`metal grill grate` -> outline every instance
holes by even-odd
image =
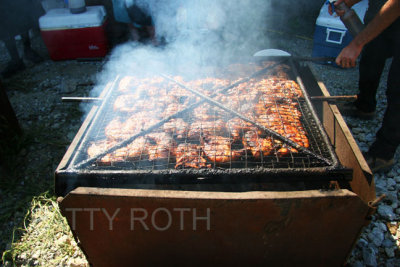
[[[135,140],[142,143],[136,156],[129,155],[129,149],[123,148],[111,153],[112,161],[107,160],[107,156],[88,167],[93,170],[122,169],[147,170],[156,170],[192,168],[196,165],[201,168],[239,169],[264,167],[273,169],[326,167],[327,164],[306,154],[293,151],[278,141],[269,137],[256,129],[252,129],[260,142],[269,138],[274,146],[267,154],[262,152],[258,155],[248,148],[243,140],[249,130],[242,127],[238,132],[234,129],[238,124],[247,125],[244,121],[208,104],[204,104],[180,118],[167,123],[173,130],[166,135],[161,131],[166,128],[165,124],[158,130]],[[276,128],[283,130],[282,135],[289,136],[284,125],[288,122],[283,118],[288,114],[281,114],[283,106],[288,106],[288,111],[294,113],[299,112],[301,115],[296,126],[298,132],[304,132],[309,144],[309,150],[328,159],[332,158],[325,140],[308,104],[299,93],[285,90],[292,95],[285,95],[285,91],[277,91],[274,95],[260,94],[256,97],[252,96],[254,86],[260,86],[270,76],[264,76],[252,79],[231,89],[224,95],[218,95],[216,99],[222,101],[229,107],[256,119],[262,115],[268,117],[273,113],[257,114],[253,102],[249,107],[249,102],[243,101],[236,102],[234,98],[239,96],[243,99],[255,99],[271,109],[275,109],[274,115],[280,120],[281,126]],[[177,90],[176,85],[163,79],[157,78],[153,84],[144,81],[133,86],[134,91],[126,92],[121,92],[121,85],[112,88],[111,95],[107,98],[91,128],[84,138],[73,163],[80,162],[88,158],[88,150],[92,147],[104,151],[117,141],[110,141],[110,137],[106,135],[105,131],[112,121],[126,123],[136,111],[121,112],[115,113],[114,104],[121,97],[140,92],[143,87],[147,90],[155,85],[158,95],[163,95],[173,88]],[[156,103],[147,112],[147,120],[144,124],[162,119],[168,111],[168,106],[163,110],[156,107],[160,100],[159,96],[153,95],[150,104]],[[224,87],[215,83],[222,80],[205,79],[199,87],[199,81],[185,82],[191,86],[198,87],[204,94],[211,95],[219,87]],[[194,95],[180,91],[180,95],[174,97],[178,109],[199,100]],[[211,148],[218,146],[218,142],[226,144],[222,147],[227,151],[222,155],[215,156],[216,152]],[[186,131],[180,132],[178,127],[173,128],[173,124],[182,121],[191,127]],[[206,122],[201,119],[201,115],[204,110],[209,118]],[[134,104],[140,106],[144,97],[139,94],[138,101]],[[135,133],[127,132],[122,139],[127,138]],[[196,137],[196,127],[201,128],[201,133]],[[184,154],[184,156],[177,155],[177,150]],[[222,158],[224,162],[219,162],[216,158]],[[221,85],[228,85],[224,80]],[[228,122],[227,126],[219,126]],[[234,139],[237,135],[241,139]],[[157,154],[162,156],[156,159]],[[144,91],[144,94],[152,94]],[[285,154],[281,151],[286,149]]]

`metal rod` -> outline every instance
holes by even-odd
[[[343,101],[347,101],[351,102],[357,100],[357,95],[343,95],[341,96],[312,96],[310,97],[312,101],[325,101],[332,102]]]
[[[114,151],[127,145],[132,142],[139,137],[147,134],[156,129],[160,127],[171,119],[180,117],[180,116],[184,115],[189,111],[206,102],[207,100],[203,99],[191,105],[190,106],[179,111],[162,120],[146,129],[141,131],[141,132],[132,136],[127,139],[120,142],[110,148],[99,154],[93,157],[76,164],[73,168],[77,169],[91,164],[99,158],[100,159],[110,153],[114,152]],[[211,97],[215,97],[218,93],[222,93],[228,90],[237,86],[242,83],[246,82],[255,77],[262,74],[271,69],[283,63],[282,62],[278,62],[260,70],[245,78],[244,78],[233,84],[223,88],[217,92],[211,95]]]
[[[102,101],[104,99],[97,97],[62,97],[62,102],[71,102],[86,103]]]
[[[319,62],[335,62],[336,58],[334,57],[308,57],[292,56],[292,59],[296,61],[302,61]]]
[[[234,115],[245,121],[250,123],[277,139],[304,153],[312,156],[330,165],[333,163],[331,161],[301,146],[295,142],[266,127],[256,122],[237,112],[226,107],[222,104],[194,89],[190,88],[168,76],[164,74],[160,75],[174,82],[183,88],[191,92],[204,99],[209,103],[222,109],[229,113]]]
[[[370,207],[377,207],[380,202],[385,198],[386,198],[386,194],[382,194],[382,195],[375,199],[376,200],[371,201],[368,203]]]

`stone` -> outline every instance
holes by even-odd
[[[69,79],[67,80],[63,79],[60,84],[59,88],[59,92],[62,93],[69,94],[75,92],[77,90],[77,86],[78,82],[76,79]]]
[[[371,231],[372,232],[368,234],[368,238],[376,247],[380,247],[384,239],[384,233],[377,227],[376,227]]]
[[[358,136],[358,140],[360,140],[360,141],[365,143],[367,141],[366,138],[365,134],[363,133],[359,133],[361,134],[358,134],[357,138]]]
[[[400,208],[397,208],[395,211],[396,214],[400,215]]]
[[[387,231],[387,227],[386,224],[385,224],[381,222],[378,222],[375,224],[377,228],[381,230],[382,232],[386,232]]]
[[[385,250],[386,255],[390,258],[393,258],[395,255],[394,248],[392,247],[386,247]]]
[[[84,267],[89,266],[86,260],[82,259],[73,259],[68,262],[68,266],[73,267]]]
[[[394,187],[396,185],[396,181],[392,178],[388,178],[386,182],[388,187]]]
[[[368,245],[368,241],[363,238],[360,238],[358,241],[357,245],[362,248],[365,247],[369,246]]]
[[[368,142],[370,142],[374,141],[375,137],[375,135],[370,133],[366,135],[366,138]]]
[[[389,258],[386,262],[386,263],[385,267],[396,267],[400,266],[400,259],[392,258],[390,260]]]
[[[389,221],[392,221],[396,219],[396,215],[393,211],[393,210],[390,206],[386,205],[380,205],[377,210],[378,214],[385,219]]]
[[[71,243],[71,239],[66,235],[64,235],[58,239],[55,243],[55,244],[61,246],[59,245],[69,244]]]
[[[395,242],[388,238],[385,238],[382,243],[382,247],[387,248],[393,247],[395,243]]]
[[[41,251],[39,250],[37,250],[32,254],[31,258],[35,260],[39,258],[41,253]]]
[[[350,265],[353,267],[364,267],[364,264],[360,261],[356,261],[352,264]]]
[[[23,261],[27,259],[27,254],[24,252],[19,255],[19,259],[23,260]]]
[[[385,181],[376,179],[376,187],[375,185],[377,193],[377,194],[381,194],[386,193],[387,189],[386,187],[386,183]]]
[[[362,256],[364,261],[364,264],[370,266],[377,266],[377,264],[376,257],[377,253],[375,249],[371,247],[365,247],[367,248],[363,248],[362,252]]]

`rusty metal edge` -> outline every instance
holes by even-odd
[[[197,191],[160,190],[136,189],[110,188],[86,187],[78,187],[70,192],[65,198],[58,198],[61,199],[66,199],[72,195],[80,195],[97,196],[99,195],[107,197],[132,197],[155,198],[169,198],[174,199],[178,198],[191,199],[231,199],[235,200],[252,199],[285,199],[308,198],[335,197],[355,197],[357,194],[347,189],[329,190],[316,190],[294,191],[262,191],[240,192],[219,192]]]
[[[373,174],[368,165],[358,145],[346,123],[338,108],[335,104],[323,103],[324,107],[326,107],[332,114],[337,124],[346,136],[348,144],[353,152],[359,166],[362,171],[365,181],[367,181],[370,186],[369,187],[370,193],[369,191],[370,196],[368,197],[360,196],[361,192],[357,192],[355,193],[367,203],[371,201],[375,200],[375,192]],[[309,69],[315,78],[319,88],[324,96],[330,96],[329,92],[324,83],[320,80],[316,71],[310,64],[307,64],[308,69]],[[352,182],[356,182],[360,179],[353,179],[357,177],[353,177]]]

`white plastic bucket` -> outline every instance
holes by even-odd
[[[86,10],[85,0],[68,0],[68,5],[71,13],[76,14],[85,12]]]

